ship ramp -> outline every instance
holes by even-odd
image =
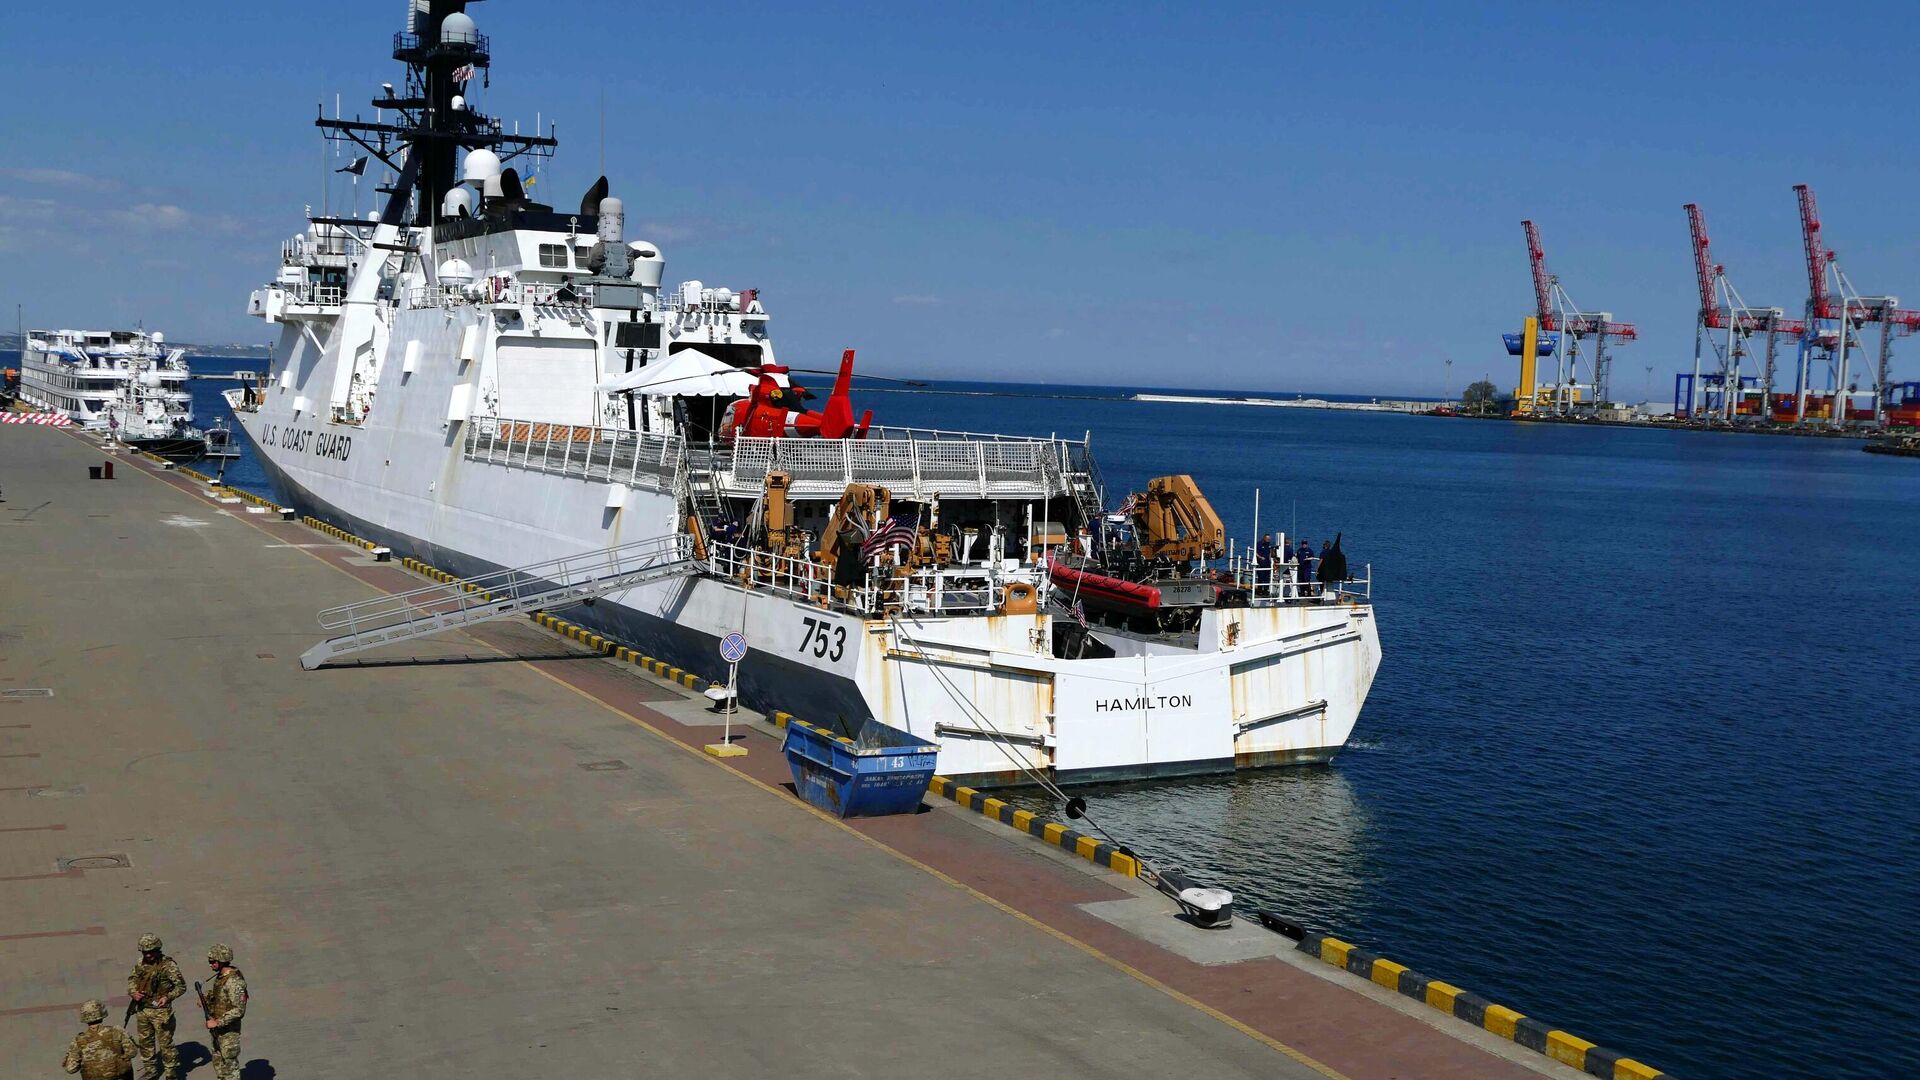
[[[704,566],[694,555],[690,536],[656,537],[326,609],[317,616],[323,630],[344,631],[314,646],[301,655],[302,668],[312,670],[338,658],[379,647],[542,609],[566,607],[654,581],[697,574]]]

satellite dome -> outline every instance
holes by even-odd
[[[655,245],[645,241],[634,241],[628,245],[631,253],[632,275],[636,283],[642,286],[657,287],[661,286],[664,270],[664,259]]]
[[[478,36],[476,26],[472,18],[461,12],[455,12],[449,14],[441,21],[441,43],[476,43]]]
[[[469,151],[463,162],[462,180],[466,182],[483,182],[497,179],[501,173],[501,162],[497,155],[489,150],[482,148]]]
[[[467,106],[464,96],[455,94],[450,101],[450,108],[455,111],[464,111]]]
[[[458,257],[445,260],[439,267],[438,276],[442,285],[449,286],[457,286],[469,283],[474,279],[474,273],[470,265]]]
[[[460,217],[464,213],[471,214],[473,203],[473,194],[469,189],[462,187],[455,187],[448,190],[443,200],[442,217],[450,219]]]

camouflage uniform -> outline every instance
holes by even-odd
[[[240,1041],[243,1018],[247,1007],[248,993],[243,973],[231,965],[232,951],[224,945],[215,945],[209,949],[209,958],[225,965],[205,988],[205,998],[208,1017],[215,1025],[210,1031],[213,1048],[213,1063],[217,1080],[236,1080],[239,1075]]]
[[[162,1075],[168,1080],[178,1080],[180,1073],[174,1041],[175,1020],[172,1008],[173,1002],[186,991],[186,983],[175,961],[161,953],[154,962],[146,962],[144,952],[159,953],[159,940],[150,935],[142,939],[143,960],[135,965],[128,979],[129,995],[137,992],[145,995],[137,1002],[135,1041],[144,1060],[140,1070],[140,1080],[153,1080]]]
[[[89,1026],[74,1037],[63,1059],[62,1066],[66,1073],[78,1073],[85,1080],[129,1080],[138,1050],[133,1042],[121,1029],[102,1024],[107,1011],[99,1001],[91,1001],[82,1006],[81,1017]]]

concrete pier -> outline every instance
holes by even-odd
[[[86,479],[104,452],[84,435],[42,428],[0,427],[0,702],[0,1058],[14,1075],[53,1074],[85,998],[109,998],[117,1022],[138,936],[155,931],[190,978],[205,979],[207,944],[230,943],[253,988],[244,1041],[245,1076],[589,1076],[816,1077],[940,1075],[1437,1078],[1574,1077],[1572,1070],[1292,953],[1291,942],[1247,924],[1222,937],[1182,925],[1142,884],[1077,861],[938,801],[918,815],[843,825],[791,796],[774,736],[749,724],[747,758],[719,760],[698,751],[718,736],[697,698],[519,620],[399,648],[363,665],[300,671],[319,608],[420,585],[413,574],[300,525],[215,496],[194,480],[120,455],[114,481]],[[206,1062],[206,1034],[191,996],[176,1008],[185,1061]]]

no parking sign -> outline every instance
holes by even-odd
[[[719,642],[719,653],[723,660],[731,664],[737,663],[748,653],[748,644],[743,634],[738,632],[730,632]]]

